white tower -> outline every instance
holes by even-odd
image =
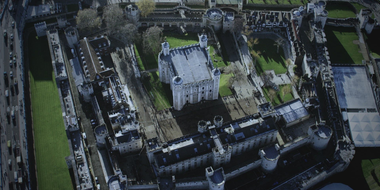
[[[219,168],[216,170],[212,170],[214,169],[210,166],[205,169],[206,177],[209,183],[209,190],[224,190],[225,179],[226,179],[223,168]]]
[[[170,46],[168,42],[165,40],[166,41],[162,43],[162,51],[164,56],[170,55],[169,54],[169,50]]]
[[[314,125],[310,127],[308,131],[309,137],[311,140],[312,147],[316,150],[322,150],[326,148],[330,139],[332,135],[332,130],[330,127],[323,125],[325,124],[322,124],[318,125]]]
[[[261,158],[262,162],[261,161],[261,166],[264,171],[268,173],[274,171],[277,166],[277,163],[279,159],[280,155],[280,148],[278,144],[275,144],[259,150],[259,154]]]
[[[182,87],[183,79],[181,77],[177,76],[175,76],[172,80],[173,85],[172,85],[174,89],[172,89],[173,95],[173,106],[175,110],[181,110],[184,104],[184,99],[182,95]]]
[[[207,46],[207,42],[208,38],[207,40],[207,35],[203,33],[204,34],[202,34],[198,36],[199,38],[199,43],[201,48],[206,48]]]
[[[212,96],[213,96],[212,98],[213,100],[217,100],[218,99],[219,91],[219,85],[221,72],[220,71],[218,68],[214,68],[216,69],[213,69],[212,73],[213,73],[214,84],[212,92],[213,93]]]

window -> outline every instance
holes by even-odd
[[[211,90],[208,91],[211,92]]]
[[[185,96],[188,97],[188,95]]]

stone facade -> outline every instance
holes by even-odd
[[[186,103],[194,104],[204,100],[218,100],[220,75],[221,73],[219,69],[214,67],[207,48],[207,36],[203,34],[199,36],[199,44],[195,44],[187,46],[171,49],[168,42],[162,43],[162,50],[158,56],[159,73],[160,81],[170,85],[173,97],[173,106],[175,110],[181,110]]]

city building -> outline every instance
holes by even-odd
[[[88,82],[91,82],[105,78],[113,74],[114,73],[113,68],[107,67],[105,66],[101,56],[106,55],[110,53],[110,42],[106,36],[100,36],[93,39],[89,39],[85,37],[85,38],[79,41],[78,50],[79,60],[81,61],[81,65],[84,72],[84,75]]]
[[[214,66],[207,47],[207,37],[204,33],[199,36],[199,44],[195,44],[187,46],[170,49],[170,46],[168,42],[162,43],[162,50],[158,56],[158,64],[160,81],[164,83],[169,84],[172,91],[173,99],[173,108],[176,110],[181,110],[185,104],[192,104],[200,102],[204,100],[218,100],[220,75],[221,73],[219,69],[214,67]]]
[[[153,141],[148,141],[147,152],[148,158],[157,172],[159,176],[164,176],[178,174],[197,168],[212,166],[212,167],[216,168],[229,163],[234,156],[239,155],[243,153],[275,142],[278,132],[275,126],[274,119],[270,117],[264,119],[260,118],[255,119],[252,115],[219,127],[209,124],[206,131],[202,133],[199,132],[195,134],[170,141],[162,145],[158,145]]]

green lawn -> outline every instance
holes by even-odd
[[[157,111],[165,109],[171,107],[172,97],[170,86],[170,84],[165,84],[159,81],[159,73],[158,71],[154,73],[149,73],[149,79],[144,79],[143,82],[144,86],[148,93],[151,99],[152,100]]]
[[[353,9],[349,3],[347,2],[336,2],[332,3],[328,2],[326,6],[326,10],[328,11],[328,17],[333,18],[348,18],[348,17],[352,18],[356,18],[356,15]]]
[[[136,58],[138,65],[143,72],[145,69],[144,65],[143,64],[142,60],[139,54],[139,50],[138,52],[137,48],[135,44],[134,47]]]
[[[266,70],[274,70],[276,74],[281,74],[286,73],[287,69],[286,68],[285,59],[283,50],[280,46],[279,49],[279,53],[277,53],[277,47],[273,45],[275,42],[273,40],[269,39],[259,39],[259,43],[255,45],[254,45],[252,49],[256,52],[260,52],[256,64],[256,69],[259,75],[262,73]],[[253,59],[255,59],[254,56]]]
[[[360,50],[359,46],[353,43],[354,40],[358,40],[358,37],[354,28],[337,27],[325,26],[325,31],[327,38],[327,45],[330,55],[329,55],[332,63],[357,64],[362,64],[363,55],[359,52]]]
[[[273,107],[274,106],[284,103],[293,99],[293,96],[291,92],[284,95],[282,92],[282,89],[286,86],[290,86],[287,88],[291,88],[291,85],[289,84],[285,85],[281,85],[280,88],[280,89],[276,94],[276,95],[273,99],[273,101],[271,101],[269,95],[269,90],[272,88],[267,87],[263,88],[264,94],[265,97],[267,101],[272,103]]]
[[[366,7],[358,3],[353,2],[351,3],[356,9],[357,13],[359,13],[361,9],[366,9]]]
[[[231,84],[229,82],[230,78],[234,76],[233,73],[228,74],[222,73],[224,74],[221,74],[220,78],[219,89],[219,93],[221,97],[232,95],[232,91],[230,89]]]
[[[175,33],[164,33],[164,35],[171,48],[179,47],[188,45],[195,44],[199,43],[198,37],[196,33],[188,33],[187,35],[183,35]]]
[[[375,158],[377,159],[363,159],[361,162],[362,169],[364,177],[366,180],[368,185],[371,190],[377,189],[378,190],[380,189],[380,185],[375,181],[379,179],[380,179],[380,158]],[[376,179],[374,178],[375,176],[376,178]]]
[[[302,5],[307,3],[309,1],[303,0],[276,0],[278,1],[274,0],[248,0],[248,4],[259,4],[276,5]]]
[[[30,35],[28,43],[29,45],[30,81],[33,125],[35,146],[35,153],[37,169],[37,174],[38,186],[40,190],[44,190],[59,189],[64,190],[69,189],[73,189],[69,172],[65,159],[65,157],[70,155],[67,138],[63,121],[59,97],[51,62],[47,39],[45,36],[38,39],[35,38],[36,34],[35,32]]]

